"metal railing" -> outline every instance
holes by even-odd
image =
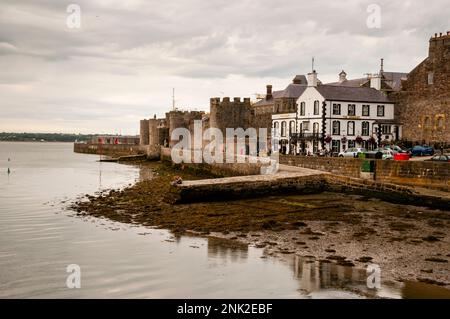
[[[293,139],[306,139],[304,140],[311,139],[309,140],[319,139],[321,138],[321,134],[317,132],[311,133],[299,132],[301,133],[290,133],[290,137]]]

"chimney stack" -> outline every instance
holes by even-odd
[[[371,76],[370,81],[370,87],[375,89],[379,91],[381,90],[381,76],[379,74],[375,74]]]
[[[266,85],[266,100],[268,100],[272,99],[273,95],[272,94],[272,85]]]
[[[316,87],[317,85],[317,74],[315,70],[314,69],[312,73],[308,73],[308,86],[311,86]]]

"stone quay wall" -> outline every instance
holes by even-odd
[[[279,195],[296,194],[312,194],[321,192],[325,190],[325,181],[322,174],[299,177],[295,176],[290,177],[273,175],[258,176],[258,178],[251,178],[250,176],[236,177],[231,177],[232,181],[224,183],[219,180],[209,180],[205,183],[192,185],[182,185],[178,187],[173,187],[172,191],[177,193],[178,197],[178,202],[219,201]]]
[[[427,161],[403,161],[381,160],[372,160],[375,161],[373,179],[379,182],[391,183],[403,185],[425,187],[450,192],[450,165],[447,163],[443,163]],[[362,178],[361,167],[365,160],[356,158],[337,158],[315,157],[291,156],[282,156],[280,158],[280,163],[283,164],[319,170],[329,172],[335,175],[344,176],[355,178]]]
[[[225,177],[232,176],[260,175],[261,171],[261,167],[266,164],[260,162],[256,163],[249,163],[248,161],[244,163],[237,163],[235,160],[234,163],[216,163],[212,164],[202,163],[185,163],[177,164],[173,163],[171,155],[171,149],[169,148],[161,147],[161,160],[170,163],[178,168],[185,169],[191,169],[191,170],[207,172],[215,176]],[[249,156],[242,156],[247,160]]]
[[[146,154],[146,149],[138,145],[113,144],[101,144],[79,143],[74,143],[74,152],[79,153],[103,155],[112,156],[122,156],[135,155]]]

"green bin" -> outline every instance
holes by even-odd
[[[366,157],[366,154],[364,153],[358,153],[358,158],[363,159],[367,158]]]
[[[374,172],[374,161],[366,160],[364,160],[361,165],[361,172],[365,172],[370,173]]]

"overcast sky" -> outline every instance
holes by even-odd
[[[265,84],[273,84],[275,90],[284,88],[296,74],[305,74],[311,70],[311,57],[315,56],[315,67],[322,82],[336,81],[341,70],[346,70],[349,78],[362,77],[365,73],[378,71],[380,57],[385,58],[385,70],[408,72],[427,56],[428,40],[432,34],[449,30],[448,0],[404,1],[342,0],[338,1],[210,0],[180,0],[176,1],[118,0],[63,1],[59,0],[0,0],[0,131],[103,133],[138,134],[139,119],[162,115],[171,108],[172,88],[176,89],[176,104],[183,109],[209,110],[209,97],[236,96],[255,98],[255,93],[265,93]],[[368,4],[377,3],[381,9],[381,28],[367,28]],[[72,3],[81,7],[81,28],[67,27],[67,6]]]

